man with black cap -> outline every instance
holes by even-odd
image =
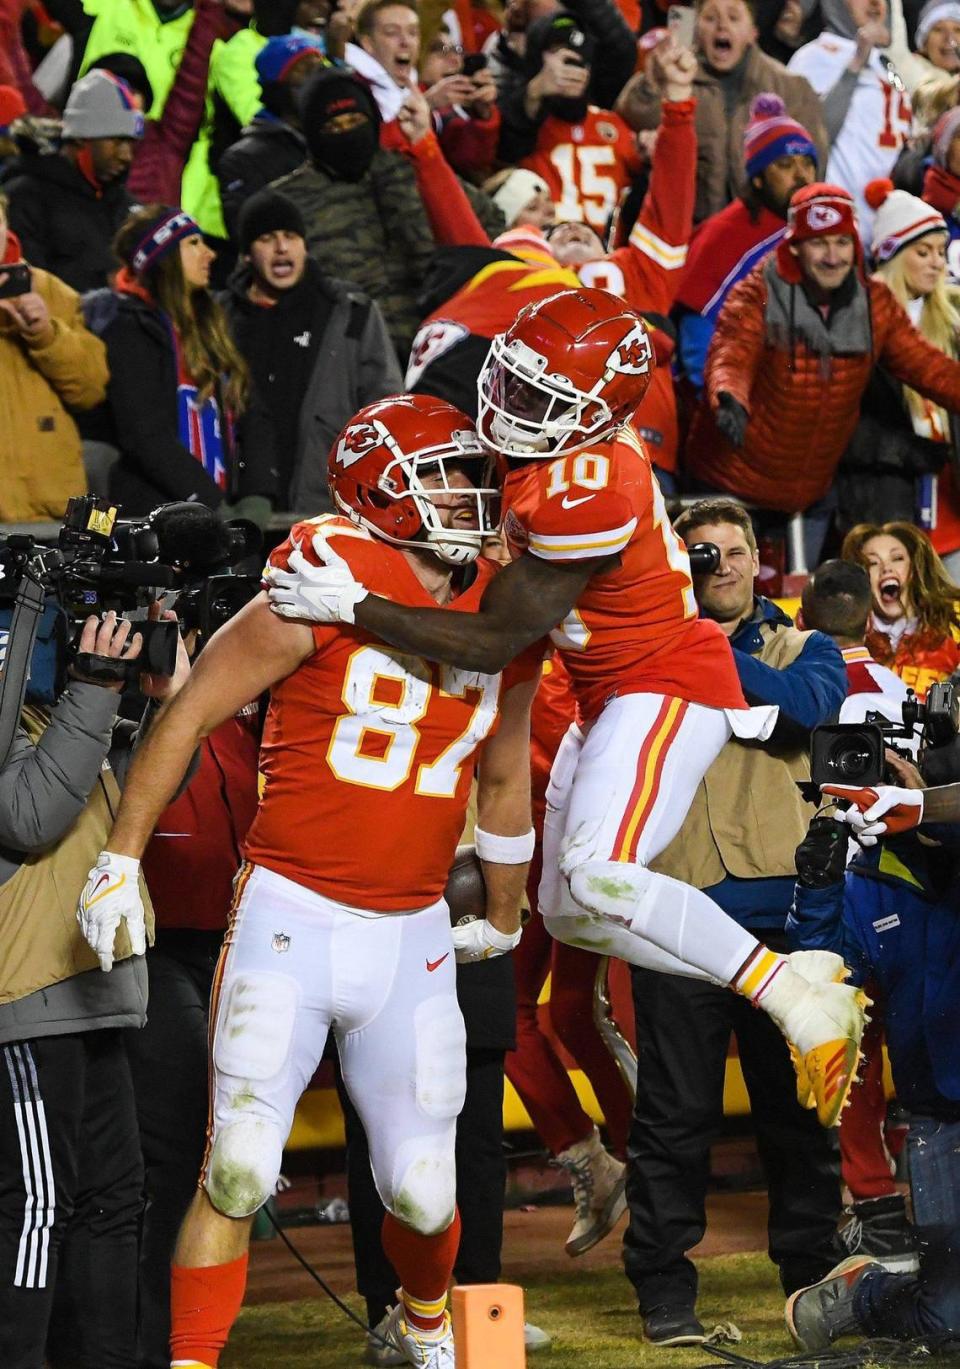
[[[238,215],[245,200],[272,181],[297,169],[307,157],[306,146],[300,128],[296,94],[312,73],[326,63],[314,37],[296,34],[284,34],[269,38],[256,57],[255,66],[262,94],[262,105],[236,142],[224,152],[216,167],[225,224],[232,240],[236,241]]]
[[[379,304],[398,354],[406,357],[421,318],[416,299],[436,246],[412,168],[405,157],[379,147],[380,112],[369,90],[350,68],[329,68],[313,73],[300,96],[300,119],[310,159],[297,170],[272,185],[298,207],[304,220],[307,248],[330,275],[356,284]],[[486,195],[470,186],[464,186],[482,224],[493,237],[502,229],[503,217]],[[404,106],[397,121],[403,127],[409,105]],[[428,122],[420,137],[430,132]]]
[[[619,115],[590,103],[589,92],[592,68],[596,59],[597,43],[570,12],[561,10],[531,26],[527,50],[529,69],[534,73],[526,88],[522,105],[504,113],[500,145],[501,160],[511,161],[526,151],[522,165],[546,180],[561,219],[586,223],[602,233],[620,197],[643,165],[633,133]],[[528,146],[528,130],[534,130],[534,145]]]
[[[138,140],[143,136],[144,121],[131,88],[123,80],[107,71],[93,70],[74,85],[64,108],[61,147],[56,155],[24,156],[20,169],[7,186],[10,225],[19,238],[25,257],[35,266],[51,272],[80,293],[105,286],[116,265],[111,248],[113,236],[130,211],[131,200],[124,186]]]
[[[402,389],[402,377],[380,308],[360,290],[328,276],[307,254],[303,217],[295,204],[269,187],[251,196],[241,207],[237,231],[240,260],[222,299],[238,346],[249,365],[254,382],[275,429],[281,507],[312,516],[330,509],[326,476],[327,455],[332,442],[351,415],[370,402]]]
[[[562,8],[555,0],[507,0],[504,11],[504,28],[495,38],[484,45],[498,89],[498,102],[503,116],[512,122],[521,120],[528,83],[539,71],[543,50],[543,35],[549,28],[549,20]],[[637,59],[636,37],[614,0],[567,0],[562,9],[574,18],[576,26],[596,41],[596,58],[590,73],[588,95],[590,102],[603,108],[611,108],[635,67]],[[517,134],[523,139],[514,150],[500,146],[500,161],[514,164],[531,151],[537,130],[520,121]],[[556,91],[543,93],[568,94],[558,79]]]

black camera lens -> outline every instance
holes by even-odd
[[[880,727],[873,723],[859,724],[825,724],[814,729],[811,738],[811,780],[814,785],[839,784],[862,786],[872,786],[882,782],[884,771],[884,738]]]
[[[874,757],[870,749],[856,743],[848,744],[838,741],[830,750],[826,759],[828,764],[837,777],[845,782],[861,780],[868,772]]]

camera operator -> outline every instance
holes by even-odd
[[[55,1296],[59,1319],[72,1325],[71,1362],[135,1367],[136,1259],[143,1176],[130,1072],[120,1028],[144,1025],[146,1003],[145,938],[132,938],[120,927],[115,948],[91,950],[75,918],[76,893],[110,830],[135,733],[131,725],[117,720],[121,683],[100,681],[73,668],[67,688],[50,708],[26,705],[0,777],[0,940],[5,948],[0,991],[0,1043],[6,1067],[0,1071],[0,1363],[7,1369],[36,1369],[43,1361]],[[133,661],[140,655],[141,636],[113,612],[85,620],[77,647],[95,657]],[[178,690],[190,668],[181,644],[173,676],[140,675],[142,692],[152,701],[166,700]],[[140,732],[155,705],[150,702]]]
[[[627,1198],[631,1217],[624,1244],[625,1271],[636,1289],[647,1339],[662,1345],[690,1344],[705,1337],[695,1313],[697,1272],[685,1253],[703,1237],[710,1144],[721,1126],[724,1073],[731,1032],[736,1034],[770,1198],[769,1251],[787,1293],[824,1274],[836,1261],[835,1232],[840,1210],[839,1168],[835,1142],[800,1102],[787,1048],[769,1019],[715,985],[635,968],[632,972],[639,1063],[636,1107],[628,1148]],[[753,704],[779,705],[780,717],[766,744],[729,741],[703,779],[680,832],[651,868],[699,887],[774,950],[786,950],[784,930],[795,886],[794,850],[812,811],[801,799],[795,780],[808,773],[806,750],[809,729],[837,713],[847,686],[838,648],[820,633],[800,632],[773,603],[753,594],[758,565],[756,539],[746,510],[725,498],[703,500],[682,514],[674,527],[688,546],[705,540],[720,547],[718,570],[693,577],[700,613],[716,621],[730,640],[745,696]]]
[[[848,1258],[819,1283],[794,1295],[787,1303],[787,1324],[796,1342],[806,1350],[824,1349],[834,1338],[854,1332],[902,1339],[960,1332],[960,906],[957,852],[928,845],[900,826],[901,815],[923,814],[923,804],[911,800],[884,809],[869,826],[854,822],[869,846],[845,872],[849,826],[830,817],[816,817],[795,856],[798,874],[795,904],[787,927],[793,944],[804,949],[820,948],[841,954],[859,982],[871,978],[884,1002],[889,1054],[898,1098],[911,1114],[908,1143],[913,1211],[920,1238],[920,1267],[917,1276],[888,1273],[868,1255]],[[923,798],[921,775],[907,762],[889,752],[886,757],[907,787],[883,787],[884,796],[903,794]],[[885,826],[892,834],[878,843]],[[934,804],[941,817],[945,801]]]
[[[850,1254],[868,1254],[883,1262],[888,1269],[915,1270],[917,1261],[914,1233],[908,1222],[904,1197],[897,1189],[885,1137],[887,1106],[883,1077],[883,1012],[875,1008],[861,1043],[860,1083],[843,1114],[839,1133],[842,1176],[851,1193],[850,1222],[839,1233]],[[871,713],[901,724],[908,691],[902,679],[873,658],[865,642],[872,604],[871,581],[865,568],[853,561],[829,560],[818,567],[803,589],[801,604],[802,626],[829,634],[840,649],[847,672],[848,694],[839,714],[839,724],[863,724]]]

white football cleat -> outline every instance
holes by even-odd
[[[798,1078],[798,1099],[803,1107],[815,1107],[822,1126],[837,1126],[856,1078],[862,1034],[867,1020],[865,1009],[871,1003],[861,989],[843,983],[849,973],[840,956],[821,951],[794,953],[775,977],[759,1005],[768,1012],[786,1037]]]
[[[403,1355],[406,1363],[419,1369],[455,1369],[455,1355],[451,1321],[449,1313],[445,1313],[442,1327],[436,1332],[424,1332],[410,1325],[405,1318],[403,1305],[401,1301],[389,1313],[377,1329],[386,1341]]]
[[[408,1363],[404,1353],[389,1343],[384,1343],[387,1339],[387,1325],[390,1315],[389,1310],[375,1328],[367,1332],[364,1358],[363,1362],[368,1365],[381,1367],[381,1369],[393,1369],[397,1366],[402,1366]]]

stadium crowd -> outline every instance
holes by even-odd
[[[369,1321],[365,1363],[454,1369],[446,1287],[499,1279],[505,1178],[501,1098],[508,1077],[574,1194],[569,1256],[593,1249],[628,1212],[623,1261],[648,1343],[699,1344],[696,1264],[731,1037],[735,1037],[769,1196],[769,1247],[795,1343],[814,1353],[847,1333],[903,1339],[960,1335],[960,920],[956,830],[923,800],[924,786],[960,781],[960,742],[906,728],[906,756],[887,753],[899,823],[831,809],[805,790],[814,730],[880,715],[897,724],[912,695],[960,721],[948,684],[960,688],[960,0],[455,0],[0,0],[0,533],[60,523],[69,499],[89,492],[137,517],[180,503],[257,525],[270,551],[262,592],[209,642],[184,626],[171,670],[140,672],[137,692],[96,662],[134,664],[142,642],[122,616],[90,617],[59,685],[29,694],[0,770],[0,1357],[2,1369],[214,1369],[244,1297],[251,1218],[274,1190],[295,1105],[335,1035],[357,1273]],[[554,374],[528,338],[559,296],[619,327],[609,365]],[[471,809],[486,912],[450,932],[442,895],[480,751]],[[628,1069],[595,1000],[600,955],[630,963],[636,1052]],[[380,443],[398,460],[417,509],[400,527],[360,474]],[[541,521],[517,471],[533,454],[563,510],[589,503],[608,523]],[[833,1065],[793,997],[809,992],[851,1014]],[[884,1045],[907,1127],[908,1194],[883,1083]],[[590,1080],[604,1118],[601,1131],[582,1108],[557,1043]],[[600,795],[636,739],[622,822]],[[602,627],[633,664],[580,669]],[[342,828],[362,800],[372,836],[361,867]],[[298,810],[321,755],[332,776],[308,819]],[[403,990],[394,969],[426,960],[427,987]],[[400,878],[385,834],[400,827],[412,856]],[[602,829],[578,855],[572,812]],[[332,719],[317,753],[310,698]],[[528,1351],[550,1343],[549,1329],[526,1325]],[[642,530],[646,559],[621,587]],[[634,881],[610,882],[610,849]]]

